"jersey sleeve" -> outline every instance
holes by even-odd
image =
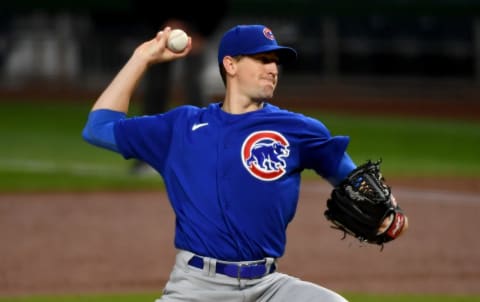
[[[328,177],[327,181],[328,180],[332,186],[336,186],[340,184],[356,167],[356,165],[348,154],[345,152],[342,157],[338,166],[338,167],[335,171],[335,173]]]
[[[304,123],[304,129],[302,129],[301,159],[303,167],[307,169],[312,169],[318,174],[328,180],[338,178],[338,170],[347,148],[350,140],[348,136],[332,136],[324,124],[319,121],[312,118],[305,118]]]
[[[162,115],[156,116],[148,116],[134,117],[118,121],[115,125],[114,130],[115,138],[119,151],[126,159],[135,158],[146,161],[152,156],[152,153],[158,153],[154,150],[164,150],[163,146],[167,145],[170,135],[170,128],[168,123],[162,119]]]
[[[186,111],[180,107],[178,108],[165,113],[154,115],[149,115],[134,117],[118,121],[114,127],[115,138],[119,152],[127,159],[135,158],[145,162],[158,169],[162,167],[168,155],[170,143],[172,139],[172,134],[175,129],[175,122],[182,114],[186,115]]]
[[[126,118],[126,113],[111,110],[103,109],[90,111],[87,122],[82,132],[83,139],[93,145],[113,151],[118,152],[117,146],[115,141],[113,128],[116,121]]]

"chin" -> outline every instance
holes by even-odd
[[[273,95],[266,95],[262,96],[256,99],[259,100],[261,102],[268,101],[272,99],[273,97]]]
[[[273,98],[274,93],[274,89],[272,88],[268,88],[264,90],[263,96],[264,98],[269,99]]]

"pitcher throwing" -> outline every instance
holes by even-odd
[[[165,46],[171,31],[167,26],[152,39],[138,46],[128,61],[94,104],[82,133],[84,139],[92,144],[118,153],[127,159],[134,158],[145,162],[158,171],[164,181],[170,202],[176,216],[175,234],[176,262],[159,301],[311,301],[334,302],[346,301],[342,296],[322,286],[279,272],[276,261],[285,253],[287,227],[294,217],[299,197],[301,171],[311,169],[333,186],[338,186],[357,167],[346,152],[349,138],[345,136],[332,136],[326,126],[314,118],[279,108],[271,103],[279,80],[279,65],[293,63],[298,55],[294,49],[278,44],[272,31],[264,25],[240,25],[232,28],[223,35],[218,48],[218,65],[226,88],[224,98],[203,108],[185,105],[173,109],[165,113],[149,116],[127,117],[130,99],[148,66],[182,58],[188,55],[192,45],[191,37],[185,50],[179,53],[172,52]],[[383,225],[375,226],[380,234],[392,224],[386,216]],[[395,237],[408,227],[406,221]]]

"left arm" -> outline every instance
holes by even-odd
[[[332,186],[336,186],[340,184],[356,167],[355,163],[353,161],[349,155],[345,152],[342,157],[339,164],[335,174],[329,177],[327,180]]]
[[[335,187],[339,185],[342,181],[346,179],[351,172],[357,167],[349,155],[345,152],[339,164],[335,174],[328,178],[329,183]],[[399,223],[398,221],[399,217],[393,214],[386,217],[381,225],[378,229],[378,234],[381,234],[395,228],[394,223]],[[405,221],[402,221],[403,225],[402,227],[395,236],[396,238],[403,234],[407,230],[408,226],[408,217],[402,213],[400,219],[403,219]],[[398,203],[392,193],[390,196],[393,207],[398,207]]]

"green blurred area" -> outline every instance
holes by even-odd
[[[84,141],[80,135],[92,104],[74,102],[50,102],[42,101],[17,103],[0,101],[2,116],[0,120],[0,135],[3,145],[0,149],[0,192],[29,191],[148,190],[163,189],[163,183],[158,175],[139,176],[130,174],[132,163],[115,153],[92,146]],[[373,160],[382,159],[384,174],[388,177],[480,177],[480,123],[471,121],[461,120],[430,119],[368,116],[360,116],[311,111],[306,113],[322,120],[333,134],[350,136],[351,140],[348,152],[357,164],[369,159]],[[313,173],[308,171],[305,177],[314,177]]]
[[[65,102],[50,103],[43,101],[38,102],[2,103],[0,106],[3,117],[0,121],[0,135],[5,145],[0,150],[0,191],[41,191],[100,190],[104,189],[131,190],[159,189],[163,188],[163,184],[159,178],[151,176],[141,177],[132,175],[128,172],[132,163],[124,159],[118,154],[94,147],[82,140],[81,133],[91,105]]]
[[[480,176],[480,160],[478,156],[480,152],[480,124],[465,121],[428,118],[394,118],[382,116],[341,116],[317,114],[320,120],[324,121],[335,134],[341,134],[350,136],[351,140],[348,151],[354,160],[358,163],[371,159],[384,159],[382,165],[386,172],[396,176],[447,176],[451,175],[471,177]]]

